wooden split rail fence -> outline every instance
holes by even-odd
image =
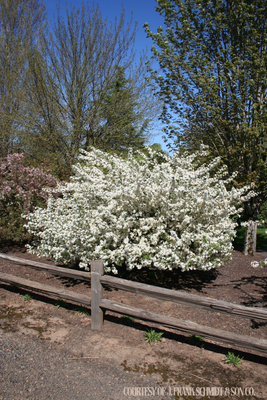
[[[189,321],[162,315],[106,299],[103,299],[103,285],[155,298],[155,299],[180,303],[191,306],[204,308],[208,310],[249,318],[261,320],[267,322],[267,310],[262,308],[249,307],[192,294],[181,291],[177,291],[131,281],[106,275],[104,275],[104,269],[102,260],[96,260],[91,263],[91,273],[53,266],[38,262],[6,255],[0,253],[0,258],[13,262],[57,275],[75,279],[91,281],[91,297],[77,293],[64,289],[60,289],[28,280],[4,273],[0,273],[0,281],[28,290],[36,292],[55,299],[59,299],[88,307],[91,307],[91,326],[93,330],[101,330],[104,318],[104,310],[107,310],[139,319],[152,322],[190,334],[200,335],[206,338],[236,346],[267,354],[267,340],[252,337],[238,334],[202,325]]]

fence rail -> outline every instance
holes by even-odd
[[[151,297],[162,300],[185,304],[191,306],[201,307],[209,310],[218,311],[242,317],[252,318],[267,321],[267,310],[262,308],[248,307],[243,306],[202,296],[195,295],[182,291],[178,291],[167,289],[114,277],[104,275],[103,262],[99,260],[91,262],[91,273],[59,267],[6,255],[0,253],[0,258],[34,268],[52,273],[56,275],[65,276],[75,279],[91,281],[91,297],[83,295],[64,289],[60,289],[3,273],[0,273],[0,281],[43,294],[49,297],[68,301],[91,308],[91,325],[93,330],[100,330],[103,324],[104,318],[103,310],[107,310],[121,314],[131,316],[143,320],[153,322],[165,326],[177,329],[183,332],[200,335],[213,340],[223,342],[228,344],[242,347],[267,354],[267,340],[254,338],[249,336],[242,335],[198,324],[190,321],[173,318],[105,299],[103,299],[103,285]]]
[[[8,274],[0,272],[0,281],[7,283],[11,285],[14,285],[20,288],[36,292],[38,293],[57,300],[59,299],[65,301],[71,302],[79,305],[83,305],[87,307],[91,307],[91,297],[83,295],[69,290],[56,288],[52,286],[33,281]]]
[[[0,259],[2,259],[13,262],[13,263],[18,264],[25,266],[29,266],[33,268],[33,269],[45,271],[55,275],[73,278],[74,279],[78,279],[90,281],[91,280],[90,275],[90,273],[82,271],[72,269],[64,267],[60,267],[48,264],[30,260],[16,257],[7,255],[2,253],[0,253]]]
[[[207,297],[196,295],[182,291],[172,290],[127,280],[110,276],[101,276],[100,280],[102,284],[115,288],[151,297],[161,300],[170,301],[176,303],[181,303],[189,306],[193,306],[203,308],[217,312],[221,312],[236,315],[242,317],[253,318],[267,321],[267,310],[262,308],[248,307]]]

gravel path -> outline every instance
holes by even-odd
[[[133,376],[117,366],[101,362],[96,359],[74,359],[72,355],[52,344],[32,337],[25,337],[10,333],[2,333],[0,337],[1,344],[0,357],[0,400],[24,400],[28,399],[35,400],[87,400],[91,399],[98,400],[125,400],[131,398],[123,394],[124,388],[133,386],[138,387],[150,386],[153,382],[150,375],[149,380],[145,377]]]

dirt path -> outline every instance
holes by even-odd
[[[7,334],[1,336],[1,399],[20,400],[28,399],[37,400],[75,400],[102,399],[109,400],[122,399],[124,400],[130,398],[123,394],[125,387],[130,386],[143,387],[154,382],[154,379],[149,380],[140,375],[131,376],[122,368],[94,357],[89,359],[85,358],[81,360],[66,349],[60,348],[54,344],[42,341],[32,336],[23,337],[12,334]]]

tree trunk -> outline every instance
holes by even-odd
[[[255,201],[255,198],[251,198],[249,201],[245,202],[244,206],[245,216],[245,220],[248,221],[244,224],[246,227],[244,247],[244,255],[250,255],[254,256],[256,252],[257,232],[257,226],[259,222],[258,219],[259,206],[259,202]]]
[[[245,237],[244,250],[244,255],[250,255],[254,256],[256,252],[257,233],[257,229],[258,221],[256,221],[250,220],[249,222],[248,220],[248,225],[246,227]]]

